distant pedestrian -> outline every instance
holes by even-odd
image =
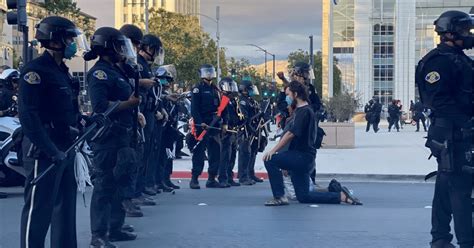
[[[416,132],[419,132],[420,126],[420,120],[422,124],[425,132],[427,131],[426,124],[426,119],[424,113],[426,109],[423,104],[419,101],[417,101],[413,108],[414,114],[413,120],[416,122],[416,128],[417,126]]]
[[[392,127],[395,126],[395,127],[398,133],[400,128],[399,125],[400,112],[400,108],[397,105],[397,100],[393,100],[391,105],[389,105],[388,110],[388,114],[389,114],[388,118],[389,124],[388,131],[390,132]]]

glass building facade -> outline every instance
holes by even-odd
[[[417,91],[415,87],[414,76],[417,62],[428,52],[435,47],[439,40],[434,30],[433,21],[442,13],[448,10],[473,11],[473,0],[340,0],[335,6],[333,1],[323,0],[323,35],[322,39],[323,65],[323,97],[328,98],[328,90],[324,90],[331,83],[329,62],[332,55],[338,60],[340,69],[342,73],[343,90],[357,94],[361,99],[361,103],[365,103],[373,97],[379,98],[382,104],[387,105],[392,99],[400,99],[404,106],[408,106],[411,100],[417,100]]]

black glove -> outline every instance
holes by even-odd
[[[60,163],[61,161],[65,160],[67,156],[64,152],[60,151],[50,159],[52,159],[52,162],[56,163]]]

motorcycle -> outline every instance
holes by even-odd
[[[0,171],[3,173],[4,177],[0,179],[0,186],[6,187],[13,186],[19,186],[24,184],[25,176],[26,175],[25,170],[17,156],[18,149],[21,149],[21,145],[17,144],[16,140],[19,135],[21,135],[21,125],[18,118],[14,117],[2,117],[0,120]]]

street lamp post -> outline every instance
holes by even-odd
[[[257,48],[265,53],[265,79],[267,76],[267,55],[271,55],[273,59],[273,76],[272,81],[275,81],[276,77],[275,70],[275,54],[273,54],[269,52],[265,49],[261,47],[254,44],[247,44],[248,46],[252,46]]]
[[[219,82],[221,77],[220,58],[220,6],[216,6],[216,19],[213,18],[204,14],[198,13],[191,13],[188,15],[197,15],[202,16],[216,23],[217,27],[216,33],[217,53],[217,81]]]

